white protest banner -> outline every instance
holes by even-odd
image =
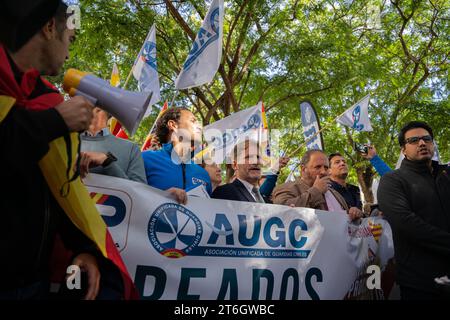
[[[345,214],[284,206],[189,197],[187,205],[180,205],[174,202],[167,193],[142,184],[122,179],[90,174],[84,182],[94,198],[140,294],[143,299],[298,299],[342,299],[353,285],[360,269],[371,261],[363,257],[370,249],[376,256],[387,242],[379,228],[373,233],[365,226],[350,228]],[[372,239],[374,233],[378,238],[377,242]]]

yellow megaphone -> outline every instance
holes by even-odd
[[[135,133],[149,105],[152,96],[152,92],[148,93],[141,93],[129,91],[111,86],[108,82],[91,74],[74,69],[68,69],[64,77],[63,88],[70,96],[82,96],[86,98],[93,104],[103,109],[119,120],[121,124],[125,127],[131,136]]]

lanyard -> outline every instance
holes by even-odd
[[[183,186],[183,190],[187,189],[186,188],[186,165],[185,163],[181,163],[182,169]]]

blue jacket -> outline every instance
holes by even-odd
[[[377,155],[376,155],[369,161],[381,177],[382,176],[386,173],[392,171],[392,169]]]
[[[173,187],[184,189],[188,191],[202,184],[204,185],[208,193],[211,194],[212,190],[210,179],[207,171],[200,166],[194,163],[183,164],[181,163],[177,164],[172,161],[171,156],[173,146],[170,142],[166,144],[163,144],[162,149],[155,151],[144,151],[142,154],[146,175],[148,185],[162,190],[166,190]],[[183,176],[183,170],[185,174]]]
[[[278,176],[277,174],[271,174],[267,175],[265,180],[263,184],[261,185],[259,190],[266,203],[272,203],[270,199],[277,182]]]

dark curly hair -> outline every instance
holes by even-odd
[[[171,132],[167,125],[170,120],[174,120],[178,123],[180,119],[182,110],[190,111],[190,110],[184,107],[177,107],[175,108],[170,108],[166,110],[163,114],[158,120],[156,124],[156,126],[155,133],[161,143],[168,143],[169,141]]]

